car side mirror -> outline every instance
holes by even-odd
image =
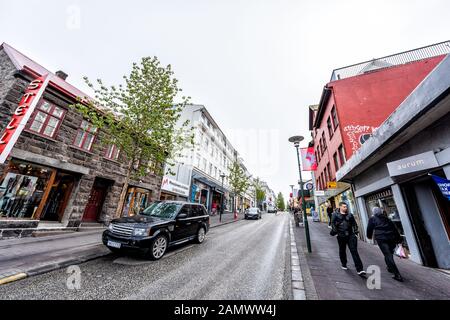
[[[180,213],[177,217],[178,220],[185,219],[189,216],[185,213]]]

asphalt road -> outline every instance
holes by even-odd
[[[261,221],[241,221],[211,229],[202,245],[188,244],[175,248],[167,253],[165,257],[156,262],[144,260],[138,257],[121,257],[113,254],[79,265],[81,272],[80,289],[68,289],[67,281],[70,276],[67,269],[58,270],[0,286],[0,300],[7,299],[211,299],[215,300],[226,299],[265,299],[291,299],[290,274],[290,258],[288,228],[289,215],[285,213],[280,215],[264,214]]]

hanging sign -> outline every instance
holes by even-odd
[[[316,171],[317,169],[317,162],[315,156],[314,147],[309,147],[311,148],[304,148],[300,149],[301,160],[302,164],[302,171]]]
[[[450,181],[446,179],[439,177],[440,176],[431,175],[433,179],[436,183],[441,191],[444,197],[446,197],[449,201],[450,199]]]
[[[32,81],[28,86],[21,100],[10,121],[0,135],[0,164],[4,163],[29,119],[42,95],[50,79],[48,75],[44,75]]]

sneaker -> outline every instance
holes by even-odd
[[[395,275],[392,277],[392,278],[397,281],[402,282],[404,281],[401,275],[399,274]]]
[[[344,270],[348,270],[348,267],[346,266],[341,266],[341,269]]]
[[[366,275],[366,271],[362,270],[363,271],[359,271],[357,274],[361,276],[365,276]]]

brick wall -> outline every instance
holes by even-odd
[[[116,161],[112,161],[104,157],[106,147],[99,143],[102,135],[100,133],[90,152],[85,151],[73,146],[73,142],[83,117],[72,108],[70,104],[76,102],[48,88],[44,94],[45,99],[67,110],[62,123],[54,139],[49,139],[24,130],[14,148],[27,151],[71,164],[81,166],[89,169],[89,173],[80,176],[74,189],[64,216],[68,227],[76,227],[80,224],[95,178],[100,177],[110,180],[114,183],[109,189],[99,221],[109,221],[115,214],[123,184],[127,172],[126,161],[123,156]],[[14,76],[15,69],[4,52],[0,49],[0,78],[1,82],[0,91],[0,128],[4,128],[21,99],[30,80],[18,75]],[[133,184],[138,186],[144,184],[153,191],[152,195],[153,199],[159,199],[161,181],[163,177],[150,174],[137,183]],[[5,165],[0,165],[0,177],[5,169]]]

